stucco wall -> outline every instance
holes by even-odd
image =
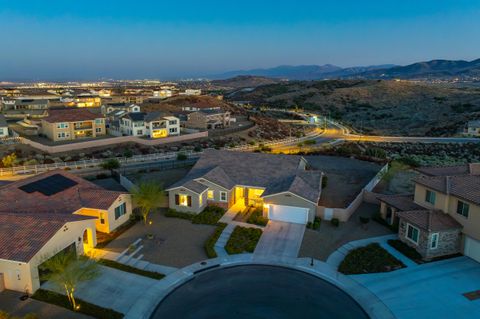
[[[95,220],[86,220],[84,221],[79,221],[66,223],[42,248],[28,263],[23,263],[12,261],[0,260],[0,273],[4,273],[5,288],[17,291],[25,292],[27,290],[31,293],[35,292],[39,287],[39,282],[38,265],[73,243],[75,243],[77,254],[83,254],[83,233],[88,228],[92,233],[93,237],[93,241],[92,245],[96,245]]]
[[[168,192],[169,202],[169,208],[182,212],[198,214],[206,207],[207,203],[207,196],[206,198],[207,192],[205,191],[200,195],[185,188],[178,188]],[[180,195],[182,194],[191,196],[192,200],[192,207],[177,205],[175,203],[175,195]],[[200,205],[200,196],[202,196],[202,205]]]

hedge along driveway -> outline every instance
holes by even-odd
[[[158,284],[158,280],[153,279],[138,275],[103,266],[99,266],[101,270],[101,275],[95,279],[90,281],[81,283],[76,290],[76,297],[78,298],[105,308],[110,308],[124,314],[135,304],[138,299],[142,298],[145,292],[154,285]],[[63,289],[60,289],[49,282],[42,285],[43,289],[51,290],[60,293],[64,293]]]

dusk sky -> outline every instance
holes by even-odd
[[[460,59],[471,60],[480,58],[480,0],[401,0],[285,1],[281,0],[205,1],[88,1],[82,0],[42,1],[26,0],[10,1],[0,0],[0,25],[2,44],[0,52],[0,80],[50,80],[114,78],[155,78],[164,79],[221,73],[228,70],[272,67],[277,65],[334,64],[342,67],[391,63],[402,65],[430,59]]]

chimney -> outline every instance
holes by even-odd
[[[469,171],[470,175],[480,175],[480,163],[469,163]]]

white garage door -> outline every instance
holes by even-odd
[[[465,255],[479,262],[480,262],[480,241],[478,241],[470,237],[466,236],[465,239],[464,255]]]
[[[308,220],[308,208],[297,207],[278,205],[270,205],[269,207],[268,218],[272,220],[288,222],[295,223],[306,224]]]

